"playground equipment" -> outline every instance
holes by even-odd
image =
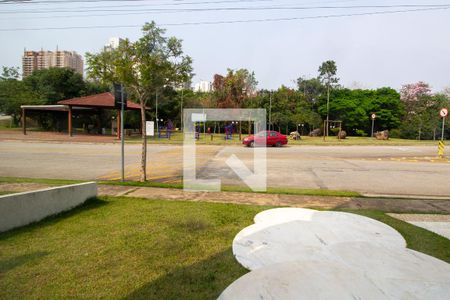
[[[233,138],[234,128],[232,123],[228,125],[227,124],[224,128],[225,132],[225,140],[232,140]]]
[[[195,134],[195,139],[198,140],[200,139],[201,129],[200,123],[196,123],[194,124]]]
[[[173,128],[174,128],[173,124],[171,120],[169,120],[166,126],[159,126],[158,131],[158,138],[165,138],[170,139],[172,134]],[[160,134],[162,133],[160,132],[165,131],[165,135]]]
[[[339,140],[341,140],[343,135],[341,134],[342,130],[342,121],[336,120],[329,120],[328,123],[325,119],[324,123],[324,127],[323,138],[324,142],[326,138],[329,134],[329,130],[330,128],[333,129],[338,128],[337,136]],[[343,137],[345,140],[346,134],[345,137]]]

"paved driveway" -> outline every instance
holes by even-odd
[[[281,187],[315,188],[359,191],[363,193],[450,196],[450,161],[435,159],[436,147],[422,146],[291,146],[280,148],[268,148],[268,186]],[[3,141],[0,144],[0,176],[80,179],[86,180],[101,179],[120,179],[120,145],[116,144],[53,143],[43,142]],[[252,149],[243,147],[197,146],[197,172],[200,177],[209,178],[221,178],[224,184],[242,184],[232,170],[227,167],[225,161],[232,153],[241,158],[251,169],[253,153]],[[149,179],[164,182],[179,182],[182,177],[182,147],[178,145],[148,145],[148,169]],[[140,145],[128,145],[126,147],[126,179],[139,179]]]
[[[424,146],[300,146],[293,146],[281,148],[267,148],[268,164],[268,186],[277,186],[347,190],[351,190],[365,193],[384,194],[398,194],[450,196],[450,163],[448,159],[440,160],[436,158],[436,147]],[[252,164],[252,149],[238,147],[222,149],[210,163],[200,173],[204,175],[226,178],[223,182],[230,184],[237,184],[239,180],[232,170],[226,167],[225,161],[232,153],[244,161],[249,168]]]

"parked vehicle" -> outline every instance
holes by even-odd
[[[280,147],[287,144],[288,140],[286,136],[278,132],[274,131],[261,131],[254,135],[251,135],[245,138],[244,137],[243,144],[249,147],[253,147],[257,145],[262,145]]]

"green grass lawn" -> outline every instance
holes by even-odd
[[[251,224],[253,216],[265,207],[259,207],[219,204],[158,201],[124,198],[101,198],[71,212],[18,230],[0,234],[0,299],[85,298],[198,299],[214,299],[232,282],[247,272],[234,259],[231,250],[232,240],[241,229]]]
[[[377,146],[390,145],[394,146],[437,145],[437,141],[427,140],[411,140],[394,138],[384,141],[369,137],[360,137],[350,136],[343,140],[338,140],[336,136],[328,136],[324,142],[323,137],[316,137],[302,136],[301,140],[297,141],[289,139],[288,145],[303,145],[326,146],[342,145],[353,146],[358,145]],[[232,140],[225,140],[225,134],[213,134],[211,139],[211,135],[202,133],[197,141],[197,144],[210,145],[242,145],[242,140],[239,140],[239,134],[234,134]],[[148,137],[147,140],[148,144],[182,144],[184,136],[182,132],[174,132],[171,137],[171,139],[154,137]],[[126,143],[134,144],[137,143],[141,143],[141,137],[137,135],[126,137]],[[0,122],[0,130],[21,131],[22,129],[17,127],[11,128],[7,125],[2,125]],[[35,128],[29,128],[30,131],[44,131],[43,129]],[[241,139],[245,138],[248,134],[242,134]],[[164,131],[161,135],[164,136]]]
[[[369,137],[348,137],[343,140],[338,140],[336,136],[327,137],[324,142],[323,137],[314,137],[302,136],[302,139],[297,141],[289,140],[289,145],[340,145],[355,146],[359,145],[364,146],[384,146],[388,145],[405,146],[435,145],[437,145],[437,141],[427,141],[411,140],[395,138],[391,138],[385,141]]]
[[[32,178],[12,177],[0,177],[0,183],[36,183],[52,185],[65,185],[81,183],[85,182],[87,181],[64,179],[56,179],[36,178]]]
[[[0,191],[0,197],[2,195],[6,195],[15,193],[16,192],[8,191]]]
[[[91,201],[72,211],[23,228],[0,234],[0,299],[63,299],[67,298],[146,299],[214,299],[232,282],[247,272],[233,257],[231,247],[234,236],[243,228],[253,223],[253,215],[269,207],[197,202],[158,201],[130,198],[105,198]],[[450,263],[450,241],[437,235],[374,211],[355,211],[361,214],[383,221],[397,229],[406,238],[409,247],[436,256]]]
[[[289,140],[288,145],[323,145],[327,146],[340,145],[346,145],[350,146],[359,145],[368,145],[372,146],[377,145],[381,146],[386,145],[406,146],[423,145],[437,145],[437,141],[429,141],[410,140],[394,138],[384,141],[369,137],[349,137],[343,140],[338,140],[336,136],[327,137],[324,142],[323,137],[316,137],[302,136],[302,139],[297,141],[293,140]],[[224,145],[241,145],[242,143],[238,134],[233,135],[233,140],[224,140],[224,134],[213,134],[213,138],[211,140],[211,135],[207,135],[201,134],[197,144]],[[170,140],[165,138],[151,137],[148,138],[148,143],[179,144],[183,143],[183,133],[178,132],[173,134]],[[127,139],[127,143],[140,143],[141,141],[140,137],[135,136]],[[242,134],[242,139],[248,135]]]
[[[346,210],[346,211],[366,216],[382,222],[396,229],[405,239],[407,243],[407,247],[414,250],[422,252],[440,259],[449,263],[450,263],[450,240],[425,229],[413,225],[403,221],[399,220],[379,211],[367,210]]]

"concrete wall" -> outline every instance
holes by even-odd
[[[0,196],[0,232],[6,231],[18,227],[22,226],[44,219],[44,218],[61,212],[69,210],[83,203],[89,198],[97,196],[97,186],[95,182],[84,183],[58,187],[29,192]]]

